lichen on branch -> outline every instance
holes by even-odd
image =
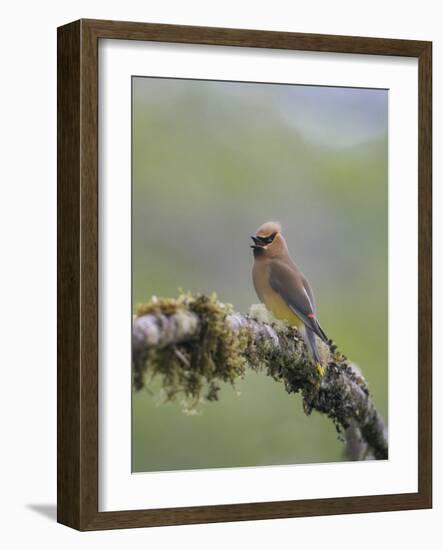
[[[232,306],[218,302],[215,295],[207,296],[201,295],[196,297],[186,294],[176,299],[156,299],[137,308],[137,316],[134,322],[134,387],[139,390],[144,384],[146,373],[162,377],[162,387],[168,399],[173,399],[180,394],[184,397],[189,411],[202,400],[217,401],[221,383],[234,384],[235,380],[244,375],[247,363],[244,351],[248,342],[247,329],[236,330],[227,320],[232,311]],[[147,345],[145,336],[158,331],[159,335],[155,345]],[[143,318],[149,326],[143,325]]]
[[[313,409],[327,415],[334,423],[338,432],[353,438],[353,445],[348,444],[347,449],[353,449],[350,458],[358,459],[371,455],[378,459],[386,459],[388,455],[387,437],[383,421],[372,402],[366,382],[354,365],[331,344],[321,350],[328,368],[322,377],[313,364],[302,337],[297,329],[280,323],[263,322],[254,316],[235,313],[231,305],[219,302],[214,296],[183,294],[177,298],[155,299],[138,307],[133,322],[133,381],[136,391],[145,386],[149,376],[159,376],[167,399],[175,399],[179,394],[184,398],[187,410],[192,410],[201,400],[212,401],[218,400],[221,383],[233,384],[244,375],[248,368],[258,371],[262,370],[275,381],[282,382],[287,392],[302,394],[304,412],[309,415]]]

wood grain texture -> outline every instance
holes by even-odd
[[[431,278],[432,246],[431,189],[432,106],[431,87],[432,51],[430,42],[358,37],[350,37],[250,30],[180,26],[110,21],[82,20],[58,28],[58,371],[58,480],[58,521],[79,530],[103,529],[278,518],[428,508],[432,505],[432,410],[431,395],[432,307]],[[98,181],[98,41],[102,38],[310,51],[416,57],[419,61],[419,367],[419,487],[418,493],[325,499],[111,512],[98,512]]]
[[[419,248],[418,252],[419,260],[419,318],[418,363],[419,367],[418,380],[419,405],[418,426],[419,439],[418,443],[419,453],[419,492],[432,508],[432,43],[427,43],[419,58],[419,133],[418,186]]]
[[[172,25],[130,22],[91,20],[81,20],[95,36],[102,38],[199,44],[246,47],[345,53],[419,57],[427,42],[419,41],[351,36],[326,35],[255,30]]]
[[[98,163],[98,56],[97,41],[90,31],[89,26],[81,23],[81,65],[82,71],[80,85],[81,108],[80,175],[80,256],[81,286],[80,303],[81,313],[80,336],[81,362],[81,414],[80,423],[81,467],[80,471],[82,495],[80,511],[80,523],[83,527],[97,513],[98,507],[98,324]]]
[[[57,199],[57,248],[58,260],[57,283],[57,328],[58,334],[57,357],[57,411],[58,415],[57,430],[57,511],[58,521],[70,525],[79,525],[79,512],[81,503],[80,486],[80,372],[80,355],[79,340],[80,318],[80,198],[79,182],[80,174],[80,23],[76,22],[58,31],[57,128],[58,133],[57,164],[58,194]]]

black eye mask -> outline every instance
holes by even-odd
[[[256,251],[259,249],[262,249],[268,245],[272,243],[277,233],[274,233],[269,236],[265,237],[263,237],[254,235],[250,236],[254,243],[251,247],[252,248]]]
[[[257,236],[256,238],[262,243],[267,245],[268,244],[272,243],[276,235],[276,233],[274,233],[267,237],[263,237]]]

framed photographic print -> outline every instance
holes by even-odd
[[[76,529],[89,530],[427,508],[432,507],[431,236],[431,65],[431,42],[89,20],[80,20],[58,28],[58,521]]]

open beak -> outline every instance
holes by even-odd
[[[255,244],[251,245],[251,248],[256,249],[263,248],[265,245],[265,243],[260,240],[260,239],[253,235],[250,236],[254,243]]]

